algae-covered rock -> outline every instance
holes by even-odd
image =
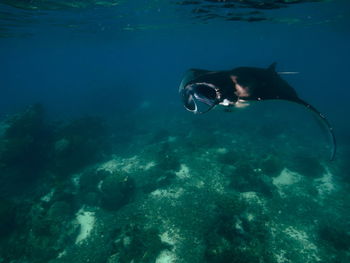
[[[142,184],[142,188],[145,193],[149,193],[155,190],[160,188],[164,188],[170,185],[173,181],[173,180],[176,176],[175,172],[169,171],[165,171],[156,165],[155,167],[153,167],[145,173],[145,179],[143,183]]]
[[[269,156],[261,160],[259,168],[261,169],[263,173],[269,176],[273,177],[278,175],[282,171],[284,167],[281,160],[273,156]]]
[[[5,238],[15,230],[16,225],[15,218],[16,214],[16,210],[15,203],[9,200],[4,199],[0,199],[0,239]]]
[[[61,233],[63,225],[67,226],[74,216],[74,210],[71,204],[63,201],[59,201],[51,204],[47,209],[42,206],[38,204],[33,207],[31,213],[30,213],[32,221],[31,223],[32,225],[33,233],[37,236],[58,237]]]
[[[100,191],[99,186],[103,179],[109,175],[110,175],[110,173],[103,170],[88,170],[83,173],[80,177],[79,184],[79,193],[80,201],[84,204],[91,206],[99,206],[101,202],[101,195]]]
[[[24,244],[25,248],[25,252],[22,256],[30,262],[48,262],[58,256],[58,254],[68,246],[72,245],[79,230],[79,226],[74,219],[74,210],[71,204],[63,201],[52,202],[49,206],[45,206],[41,203],[37,203],[32,206],[31,210],[27,216],[26,229],[26,239]]]
[[[112,253],[113,255],[109,258],[108,263],[123,263],[136,262],[141,263],[156,262],[157,257],[162,251],[168,249],[172,249],[169,245],[162,242],[159,236],[159,232],[156,228],[144,229],[140,226],[134,225],[131,225],[122,230],[121,230],[118,236],[114,242],[114,248]]]
[[[86,171],[80,176],[79,183],[79,187],[81,192],[97,192],[98,190],[98,183],[106,177],[110,175],[110,173],[106,171],[102,170],[98,170],[90,169]]]
[[[56,136],[54,158],[55,167],[54,168],[55,172],[64,177],[78,171],[85,166],[97,161],[101,159],[108,148],[107,138],[108,140],[108,131],[107,127],[102,119],[95,117],[87,117],[75,120],[59,128],[56,132]]]
[[[174,151],[171,147],[169,143],[162,143],[157,153],[156,158],[157,158],[158,168],[162,169],[165,171],[176,171],[180,169],[180,164],[179,160]]]
[[[350,233],[345,230],[345,229],[349,229],[343,225],[335,224],[329,225],[331,224],[320,225],[318,232],[320,239],[337,250],[342,250],[349,251],[350,247]]]
[[[289,164],[287,166],[289,169],[297,172],[304,176],[310,177],[313,178],[321,177],[325,171],[324,167],[322,165],[318,159],[313,157],[303,156],[300,155],[295,157],[293,161]]]
[[[259,192],[265,195],[270,196],[272,193],[272,189],[271,182],[267,180],[268,179],[261,175],[260,170],[258,170],[252,166],[248,164],[243,163],[238,166],[230,178],[230,187],[231,187],[240,192],[251,192],[249,191]]]
[[[135,185],[134,180],[130,177],[126,175],[122,175],[115,173],[111,174],[104,179],[101,184],[100,189],[102,200],[101,204],[103,208],[110,210],[117,210],[124,205],[131,201],[132,196],[134,195]]]
[[[231,150],[226,151],[220,152],[219,151],[218,160],[221,164],[228,165],[233,165],[241,160],[242,157],[241,156],[239,152]]]
[[[249,206],[246,202],[237,196],[232,195],[224,195],[217,198],[217,214],[216,218],[208,228],[204,236],[205,248],[204,254],[205,262],[225,263],[230,262],[236,263],[272,262],[268,251],[265,246],[269,233],[266,228],[266,222],[268,222],[268,218],[259,212],[256,214],[251,214]]]
[[[35,180],[41,175],[46,167],[50,157],[52,136],[49,126],[45,123],[44,110],[40,103],[29,107],[24,111],[11,117],[6,121],[7,127],[3,135],[1,151],[0,152],[0,177],[6,177],[6,180],[12,180],[16,181],[16,184]]]

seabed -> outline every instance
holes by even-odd
[[[158,263],[198,262],[283,263],[350,262],[349,203],[349,180],[345,175],[347,151],[341,146],[336,160],[329,163],[327,144],[307,118],[301,121],[298,116],[279,123],[280,115],[272,110],[258,111],[264,120],[253,123],[246,122],[257,114],[254,110],[239,114],[214,112],[206,117],[181,114],[160,113],[151,105],[146,108],[108,121],[97,118],[84,118],[53,125],[44,119],[41,107],[35,106],[3,120],[0,125],[1,137],[0,168],[2,189],[0,219],[0,262],[57,262]],[[301,130],[295,124],[296,120],[304,122]],[[227,124],[231,117],[235,122]]]

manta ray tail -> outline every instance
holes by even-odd
[[[334,133],[333,128],[328,121],[324,115],[320,113],[317,109],[308,103],[300,99],[293,101],[304,106],[312,112],[315,113],[318,118],[327,128],[330,139],[332,143],[332,149],[331,153],[330,160],[333,161],[335,157],[337,145],[336,143],[336,139]]]

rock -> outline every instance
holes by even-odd
[[[16,186],[14,189],[19,188],[19,184],[23,183],[25,188],[27,182],[32,182],[39,178],[43,173],[49,160],[49,158],[52,146],[52,136],[51,131],[45,121],[45,113],[43,108],[40,104],[36,104],[29,107],[24,111],[9,118],[6,122],[7,128],[4,133],[0,154],[0,177],[7,176],[6,180],[9,181]]]
[[[106,177],[102,182],[100,189],[101,194],[102,198],[102,202],[101,204],[103,208],[110,210],[117,210],[121,207],[127,204],[131,199],[134,193],[135,185],[134,180],[128,176],[114,173]]]
[[[312,157],[304,156],[298,156],[296,157],[295,157],[293,162],[289,165],[288,164],[288,169],[290,166],[290,170],[296,171],[296,172],[301,174],[301,175],[313,178],[323,177],[322,176],[325,171],[324,167],[322,165],[319,161],[318,159]]]
[[[171,249],[171,246],[167,244],[162,242],[159,236],[159,230],[152,228],[148,229],[144,229],[140,226],[134,225],[130,225],[121,230],[119,234],[114,243],[114,248],[112,254],[107,262],[109,263],[126,262],[136,262],[141,263],[156,262],[157,257],[162,251]]]
[[[4,199],[0,199],[0,239],[5,238],[14,231],[16,226],[15,222],[15,218],[16,212],[15,205],[12,201]]]

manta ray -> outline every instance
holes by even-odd
[[[251,101],[278,100],[282,100],[296,103],[305,107],[316,115],[318,118],[327,128],[332,144],[331,158],[329,159],[333,160],[336,152],[336,141],[333,128],[323,114],[322,114],[314,107],[299,97],[293,87],[280,77],[280,74],[276,72],[276,63],[273,64],[267,68],[247,67],[240,67],[225,71],[212,71],[200,69],[191,69],[186,72],[180,84],[179,91],[184,106],[187,110],[197,114],[205,113],[214,108],[215,106],[220,105],[239,108],[247,106]]]

